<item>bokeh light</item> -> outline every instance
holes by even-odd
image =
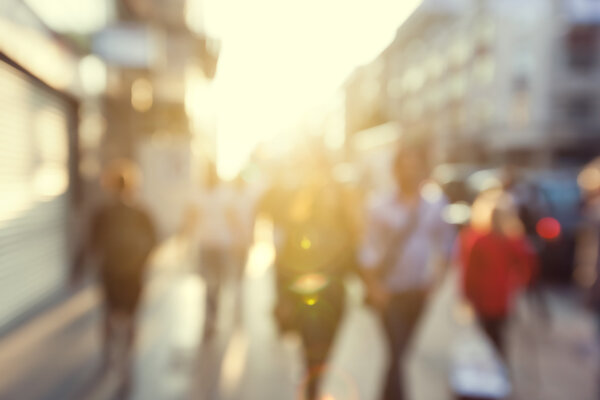
[[[541,238],[548,240],[553,240],[558,238],[561,232],[561,226],[559,222],[555,219],[550,217],[546,217],[541,219],[536,225],[536,231]]]

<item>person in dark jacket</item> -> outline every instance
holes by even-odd
[[[83,264],[81,260],[87,255],[94,255],[98,260],[98,277],[104,301],[104,322],[103,327],[104,349],[104,359],[106,367],[119,358],[127,361],[132,350],[136,334],[135,319],[143,290],[146,270],[150,254],[157,242],[154,224],[151,217],[135,199],[136,190],[140,179],[140,174],[135,164],[127,160],[119,160],[111,162],[103,174],[102,184],[108,195],[108,201],[98,208],[92,218],[87,243],[75,266],[77,276]]]
[[[321,379],[327,370],[327,360],[344,314],[345,304],[344,278],[353,268],[355,261],[355,237],[354,216],[350,208],[345,189],[331,176],[331,167],[325,157],[316,156],[303,164],[302,177],[297,187],[286,193],[282,192],[278,198],[285,199],[284,207],[274,219],[279,231],[275,268],[277,299],[275,309],[275,317],[281,331],[294,331],[301,337],[306,374],[302,389],[304,398],[312,400],[317,398]]]

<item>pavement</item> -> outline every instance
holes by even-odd
[[[600,354],[595,318],[581,306],[573,292],[555,288],[544,291],[541,297],[523,295],[517,303],[515,314],[511,320],[506,334],[508,359],[507,372],[511,388],[510,399],[544,400],[555,399],[597,400]],[[453,399],[454,392],[450,379],[456,368],[457,362],[468,352],[481,368],[494,363],[502,363],[489,342],[476,324],[471,310],[460,299],[457,272],[452,270],[431,300],[418,332],[408,364],[408,379],[412,400]]]
[[[253,247],[244,279],[239,286],[231,282],[223,292],[217,334],[209,340],[202,340],[204,284],[196,272],[186,247],[177,243],[169,243],[156,255],[139,320],[140,334],[137,344],[130,400],[294,400],[305,382],[298,339],[292,335],[280,336],[271,317],[274,296],[272,263],[273,249],[268,240],[261,240]],[[0,400],[111,400],[117,398],[122,375],[100,372],[100,327],[99,296],[95,287],[86,287],[58,306],[37,317],[0,341]],[[509,359],[508,371],[512,388],[511,399],[597,400],[599,350],[594,320],[568,293],[550,291],[545,297],[549,317],[545,319],[534,301],[522,300],[508,333]],[[458,357],[468,350],[486,360],[495,360],[493,352],[458,295],[455,272],[450,271],[431,300],[419,328],[406,364],[410,400],[441,400],[454,398],[450,380]],[[331,356],[329,368],[323,384],[322,398],[326,400],[378,400],[388,355],[377,316],[362,304],[362,287],[356,278],[348,282],[348,308]]]

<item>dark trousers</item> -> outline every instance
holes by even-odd
[[[315,305],[301,304],[298,310],[298,330],[302,340],[304,357],[307,370],[307,378],[305,396],[306,400],[313,400],[318,398],[318,392],[322,378],[326,371],[326,364],[344,313],[345,305],[345,290],[342,282],[333,282],[321,292]]]
[[[383,323],[389,346],[390,360],[383,396],[383,400],[401,400],[405,398],[403,379],[404,372],[403,367],[406,349],[422,314],[425,304],[427,296],[427,290],[418,289],[405,291],[394,295],[388,304],[382,311],[382,315]]]
[[[480,315],[478,318],[479,324],[484,332],[490,340],[495,348],[503,359],[506,359],[506,352],[504,340],[504,332],[506,324],[506,317],[493,317],[495,318],[485,317]]]
[[[327,361],[345,311],[345,289],[342,281],[332,280],[328,286],[320,291],[309,296],[290,291],[282,278],[277,281],[278,287],[278,296],[275,314],[280,331],[284,332],[289,331],[297,332],[302,340],[302,352],[306,367],[304,380],[300,388],[299,399],[306,400],[317,400],[318,392],[322,378],[327,371]]]

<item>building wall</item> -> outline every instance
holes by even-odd
[[[600,38],[595,43],[593,52],[599,55],[593,66],[583,73],[568,65],[568,56],[564,32],[568,32],[576,22],[567,18],[561,1],[535,0],[484,0],[457,3],[450,7],[432,7],[439,2],[426,2],[399,29],[395,40],[376,61],[385,63],[385,115],[400,125],[406,135],[429,143],[437,161],[477,161],[483,158],[489,161],[502,161],[520,153],[525,161],[538,164],[548,162],[553,154],[565,147],[577,147],[581,138],[597,138],[600,131],[600,87],[589,84],[600,78]],[[368,76],[368,68],[380,69],[380,64],[363,67],[362,76]]]

